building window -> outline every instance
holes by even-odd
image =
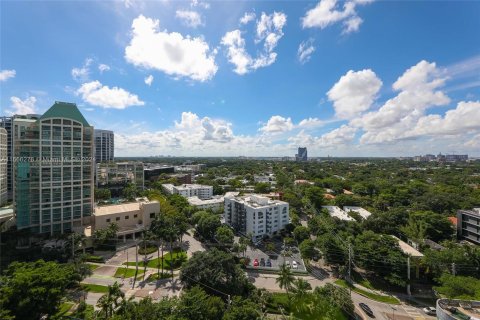
[[[105,220],[107,221],[105,222],[110,223],[111,221],[111,219],[109,218]]]
[[[138,214],[134,214],[134,218],[137,218],[138,216]]]
[[[152,220],[155,216],[155,213],[150,213],[150,217]]]
[[[116,217],[116,221],[120,221],[120,217]]]
[[[125,220],[128,220],[129,218],[128,214],[126,217],[125,215]]]

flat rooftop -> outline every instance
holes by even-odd
[[[357,212],[363,219],[367,219],[371,214],[372,213],[362,207],[352,206],[344,206],[343,208],[345,212],[352,211]]]
[[[341,220],[349,221],[353,221],[355,219],[350,216],[344,211],[337,206],[323,206],[321,207],[327,209],[330,215],[330,216],[335,217]]]
[[[224,197],[217,197],[215,198],[202,200],[196,196],[192,197],[186,198],[190,205],[199,205],[214,204],[223,203],[224,201]]]
[[[392,235],[392,237],[396,239],[403,253],[412,257],[423,257],[424,255],[420,252],[408,244],[401,240],[395,236]]]
[[[94,210],[94,216],[98,216],[114,214],[119,213],[128,212],[139,211],[140,209],[141,204],[152,203],[159,203],[156,201],[150,201],[146,199],[142,199],[135,202],[124,203],[120,204],[116,204],[101,206],[96,207]]]

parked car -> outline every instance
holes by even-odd
[[[258,267],[259,266],[259,262],[258,259],[254,259],[253,264],[254,267]]]
[[[265,266],[265,259],[263,258],[261,258],[260,262],[260,266]]]
[[[360,308],[370,317],[371,317],[375,316],[373,315],[373,311],[371,310],[369,306],[364,303],[359,303]]]
[[[423,308],[423,311],[428,315],[430,315],[435,316],[436,314],[436,308],[434,307],[425,307],[427,308]]]
[[[266,267],[272,267],[272,264],[270,259],[267,259],[266,262]]]
[[[292,261],[292,265],[293,269],[298,269],[298,265],[296,261]]]

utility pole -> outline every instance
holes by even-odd
[[[350,282],[351,286],[349,286],[350,290],[350,294],[351,292],[351,287],[353,284],[353,282],[351,277],[351,273],[352,255],[351,245],[349,242],[348,247],[348,281]]]
[[[407,294],[410,295],[411,295],[410,284],[410,256],[408,256],[407,259],[407,276],[408,280],[406,281],[408,281],[407,286]]]

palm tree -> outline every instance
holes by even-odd
[[[97,303],[97,307],[99,307],[104,314],[107,319],[113,315],[113,311],[120,305],[125,298],[125,294],[121,291],[120,286],[116,281],[112,286],[108,286],[108,290],[106,294],[101,297],[100,298]]]
[[[283,264],[280,268],[280,273],[276,280],[276,283],[278,283],[280,288],[286,290],[287,296],[289,296],[289,288],[290,290],[295,279],[290,268],[285,265],[287,264]]]
[[[308,291],[312,289],[311,284],[305,280],[301,278],[297,278],[293,283],[294,286],[293,291],[295,294],[295,301],[300,302],[308,295]]]

